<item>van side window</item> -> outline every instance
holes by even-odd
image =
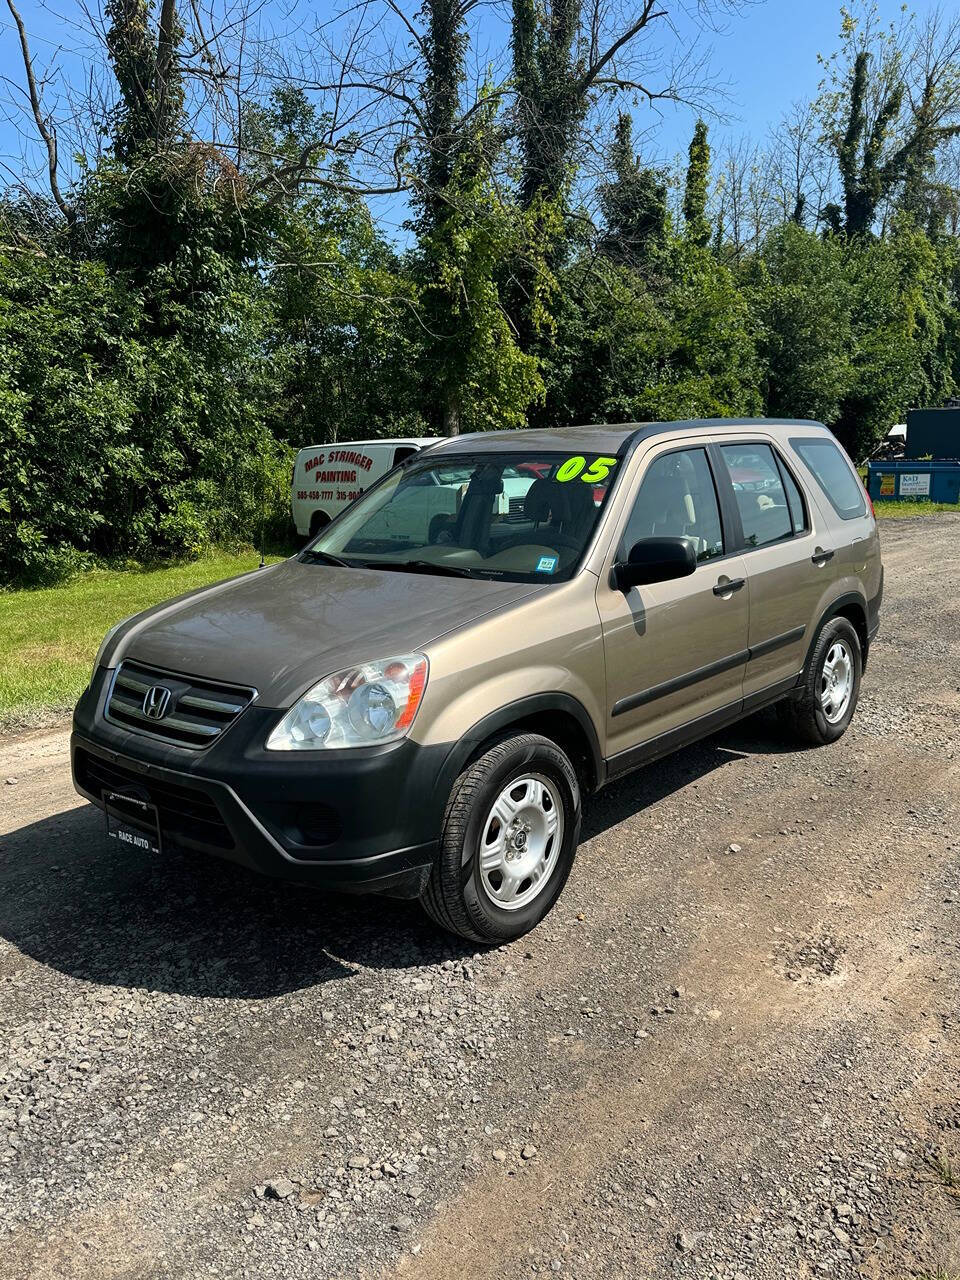
[[[392,466],[396,466],[406,458],[418,452],[417,448],[413,446],[398,446],[394,452]]]
[[[745,542],[752,547],[764,546],[793,536],[795,529],[779,467],[771,446],[763,444],[733,444],[721,446],[721,452],[728,470],[740,514]]]
[[[698,561],[709,559],[724,554],[723,535],[715,486],[705,450],[696,448],[667,453],[655,459],[648,468],[640,487],[624,536],[620,557],[625,559],[636,542],[647,537],[683,537],[695,541]]]
[[[790,439],[791,445],[812,473],[838,516],[843,519],[852,519],[865,515],[866,509],[863,494],[847,458],[833,441],[825,438]]]

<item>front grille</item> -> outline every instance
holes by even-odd
[[[131,661],[124,661],[117,670],[108,700],[106,714],[110,721],[154,738],[192,749],[202,749],[212,744],[255,698],[256,690],[170,673]],[[152,710],[161,712],[158,716],[151,716],[150,694],[157,690],[162,691],[153,700]]]
[[[102,797],[104,792],[127,792],[156,806],[162,835],[190,844],[228,850],[234,848],[234,841],[214,800],[204,792],[191,787],[159,780],[119,764],[113,763],[79,748],[76,754],[77,781],[91,795]],[[129,818],[135,823],[140,813],[136,806],[130,806]],[[123,810],[122,800],[113,800],[110,806]]]

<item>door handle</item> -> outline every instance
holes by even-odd
[[[745,578],[738,579],[729,579],[717,583],[712,589],[715,596],[722,597],[733,593],[742,589],[745,585]]]
[[[827,563],[834,557],[835,553],[833,550],[825,550],[817,548],[811,558],[812,563],[819,566]]]

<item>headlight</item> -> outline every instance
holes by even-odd
[[[102,641],[97,652],[94,662],[91,675],[91,682],[94,677],[109,646],[111,641],[116,634],[131,618],[125,618],[113,625],[107,632]]]
[[[327,677],[311,688],[284,716],[268,737],[266,747],[271,750],[311,750],[354,747],[392,742],[406,735],[417,713],[427,683],[428,661],[423,654],[410,654],[343,670]]]

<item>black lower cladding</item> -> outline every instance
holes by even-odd
[[[100,670],[76,707],[72,745],[73,777],[78,791],[102,807],[104,792],[127,793],[156,806],[163,840],[189,849],[213,853],[274,876],[332,887],[413,895],[422,889],[436,853],[445,800],[449,792],[451,747],[423,747],[409,740],[324,757],[315,753],[265,751],[264,743],[280,712],[251,705],[220,740],[204,752],[187,751],[105,720],[102,714],[108,675]],[[130,825],[136,825],[137,807],[130,805]]]

